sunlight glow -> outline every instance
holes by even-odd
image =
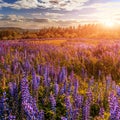
[[[108,27],[114,27],[114,23],[110,21],[106,21],[108,22],[105,22],[105,25]]]
[[[115,27],[115,22],[111,20],[103,20],[101,23],[106,27],[112,28]]]

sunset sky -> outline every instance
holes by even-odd
[[[120,0],[0,0],[0,27],[18,27],[25,28],[36,29],[44,27],[57,26],[61,26],[63,27],[76,25],[80,24],[97,23],[101,23],[105,21],[107,22],[108,21],[119,24],[120,22]]]

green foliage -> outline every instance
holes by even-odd
[[[100,108],[99,104],[92,104],[91,107],[90,114],[93,118],[97,116],[99,116]]]

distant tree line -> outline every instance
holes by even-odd
[[[0,28],[0,38],[1,40],[5,40],[22,39],[28,39],[39,38],[37,39],[44,38],[119,38],[120,36],[120,29],[119,27],[113,28],[108,28],[101,25],[95,24],[88,24],[84,25],[79,25],[78,27],[72,26],[66,28],[60,27],[55,27],[45,28],[37,30],[26,30],[18,28]]]

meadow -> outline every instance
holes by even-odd
[[[67,39],[63,39],[39,40],[12,40],[0,41],[0,120],[120,120],[120,43],[119,39],[114,40],[110,39],[71,39],[72,40]]]

